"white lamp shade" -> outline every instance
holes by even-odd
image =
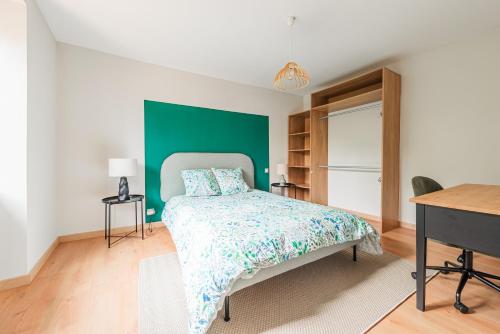
[[[287,165],[285,164],[277,164],[276,169],[277,176],[278,175],[287,175]]]
[[[108,169],[108,173],[110,177],[120,177],[135,176],[137,173],[137,159],[120,158],[118,159],[114,158],[109,160]]]

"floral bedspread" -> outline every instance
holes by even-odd
[[[319,248],[361,239],[359,249],[374,254],[382,254],[379,236],[376,230],[364,220],[344,211],[276,195],[266,192],[253,190],[249,192],[225,196],[197,197],[178,196],[171,198],[165,206],[162,216],[162,220],[170,231],[176,246],[183,277],[189,317],[189,333],[205,333],[221,308],[225,297],[237,278],[250,278],[260,269],[278,264]]]

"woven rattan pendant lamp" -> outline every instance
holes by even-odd
[[[276,75],[273,84],[276,89],[284,91],[290,91],[300,89],[306,87],[309,83],[310,79],[307,73],[300,65],[295,62],[291,60],[293,55],[292,31],[296,16],[290,16],[288,22],[290,29],[290,60]]]

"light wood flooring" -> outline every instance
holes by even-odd
[[[31,285],[0,292],[0,333],[129,333],[137,333],[138,323],[137,288],[138,264],[141,259],[166,253],[176,250],[166,228],[157,228],[143,241],[139,238],[124,240],[108,250],[104,237],[63,243],[58,246]],[[471,280],[464,289],[463,302],[474,310],[470,314],[462,315],[452,307],[455,290],[458,283],[458,274],[439,275],[427,284],[427,311],[423,313],[415,309],[415,296],[411,297],[372,329],[371,333],[500,333],[500,294]],[[412,261],[415,259],[415,231],[399,228],[383,235],[383,246],[385,250]],[[429,242],[429,263],[440,264],[444,259],[455,260],[459,250]],[[475,266],[483,271],[500,274],[500,260],[482,255],[475,255]]]

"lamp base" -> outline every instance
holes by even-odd
[[[121,201],[129,200],[130,199],[129,192],[128,181],[126,177],[121,177],[120,179],[119,186],[118,199]]]
[[[286,184],[286,180],[284,175],[281,175],[280,183],[279,181],[280,186],[285,186]]]

